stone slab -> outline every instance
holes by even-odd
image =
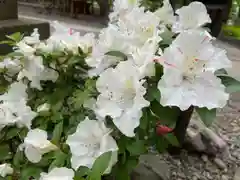
[[[0,21],[2,20],[17,19],[18,17],[18,11],[17,0],[0,0]]]
[[[39,29],[40,37],[41,40],[47,39],[50,35],[50,27],[49,23],[37,21],[30,20],[24,19],[18,19],[14,20],[10,20],[0,21],[0,41],[6,40],[6,35],[8,35],[18,32],[24,33],[24,35],[30,35],[33,31],[34,28],[38,28]],[[3,55],[12,51],[12,47],[11,47],[7,45],[0,45],[0,55]]]

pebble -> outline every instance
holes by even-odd
[[[215,164],[222,170],[227,169],[227,167],[225,163],[220,159],[219,158],[215,158],[214,161]]]
[[[226,175],[222,175],[221,180],[229,180],[227,176]]]
[[[206,155],[202,155],[201,157],[204,162],[206,163],[208,160],[208,156]]]
[[[234,179],[232,180],[240,180],[240,168],[238,168],[235,173]]]
[[[198,177],[194,176],[193,176],[192,180],[198,180]]]

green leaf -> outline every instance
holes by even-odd
[[[240,81],[237,80],[232,77],[225,75],[219,75],[221,76],[217,76],[222,80],[222,82],[226,88],[226,92],[229,93],[240,92]]]
[[[79,177],[83,177],[89,174],[91,171],[88,167],[81,166],[81,168],[80,166],[76,172],[76,176]]]
[[[5,139],[5,140],[9,140],[19,135],[19,134],[21,130],[21,129],[14,127],[9,129],[8,130],[6,134]]]
[[[132,156],[137,156],[145,153],[147,150],[145,146],[145,141],[141,140],[136,140],[138,141],[134,141],[133,143],[127,145],[127,149],[130,153]]]
[[[118,57],[124,60],[127,60],[128,59],[126,55],[123,53],[119,51],[110,51],[105,54],[106,55]]]
[[[143,110],[143,114],[140,120],[140,124],[139,127],[144,130],[147,130],[149,121],[151,117],[151,112],[146,108]]]
[[[16,42],[19,42],[23,37],[23,36],[20,32],[16,32],[16,33],[9,35],[6,36],[7,38]]]
[[[179,146],[179,143],[176,137],[173,133],[169,133],[165,135],[164,136],[164,137],[168,142],[174,146]]]
[[[54,144],[58,144],[61,138],[61,137],[63,130],[63,122],[61,122],[57,124],[54,129],[53,134],[52,141]]]
[[[215,109],[210,110],[206,108],[198,108],[197,106],[196,110],[199,115],[201,119],[204,123],[206,126],[210,126],[216,118],[216,114],[217,110]]]
[[[126,163],[125,164],[127,169],[129,173],[132,172],[133,169],[138,165],[139,161],[138,156],[136,157],[128,157]]]
[[[90,179],[93,180],[101,180],[101,177],[104,173],[108,167],[109,165],[109,163],[112,157],[112,151],[108,152],[107,152],[103,154],[99,157],[98,157],[94,163],[92,168],[92,172],[90,174]]]
[[[169,147],[169,141],[165,138],[162,136],[157,136],[155,141],[156,143],[156,148],[159,153],[165,153],[166,152],[168,147]]]
[[[118,167],[118,168],[116,172],[116,178],[115,176],[116,180],[131,180],[130,177],[127,167]]]
[[[13,160],[13,165],[18,168],[19,168],[21,164],[24,160],[24,156],[23,151],[18,150],[15,154]]]
[[[11,46],[15,45],[15,42],[11,40],[3,40],[5,41],[0,41],[0,44],[6,44]]]
[[[172,43],[173,39],[173,37],[175,34],[171,31],[166,28],[165,27],[165,31],[162,33],[161,34],[162,39],[164,39],[159,43],[168,45]]]
[[[157,87],[153,85],[150,85],[147,90],[147,94],[146,97],[147,95],[147,100],[151,102],[151,101],[158,100],[156,101],[160,102],[161,96],[161,94]]]
[[[156,115],[159,120],[160,123],[164,125],[166,125],[171,128],[174,128],[176,124],[176,122],[179,116],[180,112],[180,110],[178,108],[174,107],[163,107],[159,102],[155,100],[156,101],[151,102],[151,107],[150,107],[152,112]]]
[[[6,160],[11,159],[13,155],[9,146],[10,145],[4,144],[3,143],[0,147],[0,161],[2,161]]]
[[[48,171],[49,170],[50,172],[53,168],[58,167],[63,167],[65,164],[67,157],[68,157],[67,154],[64,153],[60,151],[55,153],[55,158],[49,167]]]
[[[19,180],[28,180],[32,178],[39,179],[40,175],[40,174],[42,171],[43,170],[37,167],[26,167],[28,168],[23,168],[21,171],[21,179]]]

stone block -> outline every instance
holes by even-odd
[[[146,154],[148,155],[143,155],[140,157],[140,161],[139,165],[135,168],[132,174],[132,180],[169,180],[170,178],[170,168],[166,162],[161,159],[158,155],[154,154]]]
[[[38,28],[39,29],[40,37],[41,40],[47,39],[50,35],[50,27],[49,23],[24,19],[17,19],[13,20],[8,20],[0,21],[0,41],[6,40],[6,35],[8,35],[18,32],[24,33],[24,35],[30,35],[33,31],[34,28]],[[0,55],[3,55],[12,51],[12,47],[9,46],[4,44],[5,45],[0,45]]]
[[[0,21],[2,20],[17,19],[18,15],[18,11],[17,0],[0,0]]]

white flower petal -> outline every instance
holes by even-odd
[[[177,10],[176,13],[179,17],[179,20],[173,25],[173,29],[172,30],[177,33],[180,32],[185,31],[183,30],[194,29],[200,27],[206,24],[207,23],[211,23],[211,20],[207,12],[207,10],[204,4],[196,1],[191,3],[187,6],[185,6]]]
[[[113,121],[116,126],[122,133],[128,137],[134,137],[135,135],[135,131],[134,133],[135,128],[139,126],[140,124],[140,119],[142,115],[142,111],[140,110],[134,111],[136,110],[130,110],[123,113],[123,115],[119,118],[114,118]]]
[[[34,148],[35,147],[28,145],[30,146],[26,146],[24,152],[28,160],[33,163],[37,163],[40,162],[40,161],[42,157],[42,155],[38,149]]]
[[[40,180],[73,180],[74,178],[74,171],[72,169],[64,168],[66,167],[63,167],[59,168],[55,168],[51,170],[48,174],[46,173],[41,173],[41,175]]]
[[[0,176],[2,177],[6,177],[7,175],[11,175],[13,173],[13,169],[10,164],[4,163],[6,164],[0,164]]]
[[[115,141],[110,135],[111,130],[106,127],[104,123],[104,121],[90,120],[87,118],[79,124],[75,133],[69,136],[66,142],[69,146],[72,154],[71,163],[72,163],[72,167],[76,170],[81,166],[85,166],[91,168],[96,159],[102,154],[109,151],[116,151],[119,149],[118,148]],[[112,167],[113,164],[108,165]]]
[[[34,129],[29,131],[25,139],[24,140],[24,144],[22,145],[25,149],[25,154],[30,161],[33,162],[37,162],[41,160],[42,155],[51,151],[57,150],[59,148],[53,144],[48,140],[47,139],[47,132],[43,130],[39,129]]]

